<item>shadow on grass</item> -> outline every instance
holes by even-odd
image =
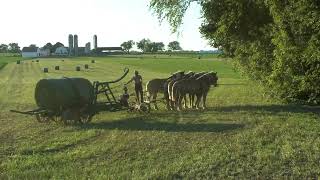
[[[209,107],[205,110],[202,110],[188,109],[181,112],[184,118],[195,118],[202,115],[204,113],[208,114],[229,113],[234,113],[245,112],[255,114],[263,114],[267,115],[271,113],[271,114],[286,113],[312,113],[316,115],[320,116],[320,106],[316,106],[292,105],[275,105],[270,104],[272,105],[235,105],[227,106]],[[158,117],[164,118],[169,117],[179,118],[179,113],[175,111],[169,111],[164,113],[162,112],[156,112],[156,111],[152,113],[152,114]]]
[[[45,149],[46,148],[32,149],[28,149],[24,150],[19,154],[23,155],[27,155],[42,154],[58,153],[61,152],[71,149],[72,149],[80,145],[85,145],[92,142],[93,141],[99,137],[99,135],[95,135],[90,137],[78,140],[74,142],[68,144],[58,145],[58,146]]]
[[[262,111],[272,113],[313,113],[317,115],[320,115],[320,106],[312,106],[294,105],[236,105],[232,106],[226,106],[216,107],[212,107],[208,109],[209,111],[228,112],[246,111],[249,112],[257,112]]]
[[[232,84],[218,84],[218,86],[246,86],[249,84],[239,83],[236,83]]]
[[[230,131],[242,128],[244,128],[244,124],[226,123],[214,123],[206,124],[184,123],[166,122],[162,122],[150,120],[146,120],[145,117],[136,117],[134,118],[130,118],[122,120],[114,121],[106,121],[84,125],[80,126],[81,129],[109,129],[111,130],[116,129],[120,130],[143,131],[156,131],[177,132],[221,132]]]

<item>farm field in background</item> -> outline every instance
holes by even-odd
[[[309,176],[320,174],[320,122],[320,109],[316,107],[283,104],[264,95],[261,87],[247,80],[234,71],[229,60],[205,55],[202,59],[192,56],[145,55],[147,56],[124,56],[98,57],[39,59],[39,63],[26,60],[19,65],[14,62],[20,57],[0,57],[0,64],[8,63],[0,72],[0,179],[41,179],[45,178],[62,179],[79,179],[88,178],[92,179],[161,178],[209,178],[213,177],[224,178],[272,177]],[[129,113],[125,111],[113,112],[103,112],[95,116],[90,124],[82,125],[66,125],[54,123],[38,123],[33,117],[9,113],[9,109],[26,110],[35,109],[34,92],[35,85],[41,78],[81,77],[87,78],[91,81],[106,81],[118,78],[127,66],[131,72],[122,83],[126,83],[137,69],[144,78],[144,84],[152,78],[165,78],[177,70],[194,71],[217,71],[219,76],[218,87],[212,87],[207,100],[208,110],[186,110],[181,112],[167,111],[162,103],[159,111],[152,110],[150,114]],[[114,94],[121,95],[122,84],[118,84]],[[77,65],[83,67],[80,72],[74,71]],[[43,67],[49,67],[49,73],[43,73]],[[89,64],[90,70],[84,70],[84,64]],[[56,65],[60,65],[60,71],[53,70]],[[130,93],[134,92],[132,84],[129,88]],[[93,65],[91,59],[97,60]]]

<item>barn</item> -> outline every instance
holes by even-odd
[[[30,58],[39,57],[40,55],[40,49],[37,47],[24,47],[22,50],[22,57],[26,58]]]
[[[67,56],[69,53],[68,48],[64,47],[58,47],[55,51],[55,55],[62,56]]]

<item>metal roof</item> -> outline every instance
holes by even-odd
[[[23,47],[22,52],[37,52],[38,48],[39,47]]]

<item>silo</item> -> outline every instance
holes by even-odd
[[[74,35],[74,56],[78,56],[78,36],[76,35]]]
[[[98,45],[97,44],[97,35],[94,35],[93,38],[93,45],[94,49],[97,49]]]
[[[73,56],[73,47],[74,49],[73,44],[73,35],[71,34],[69,34],[68,43],[69,41],[69,56]]]

